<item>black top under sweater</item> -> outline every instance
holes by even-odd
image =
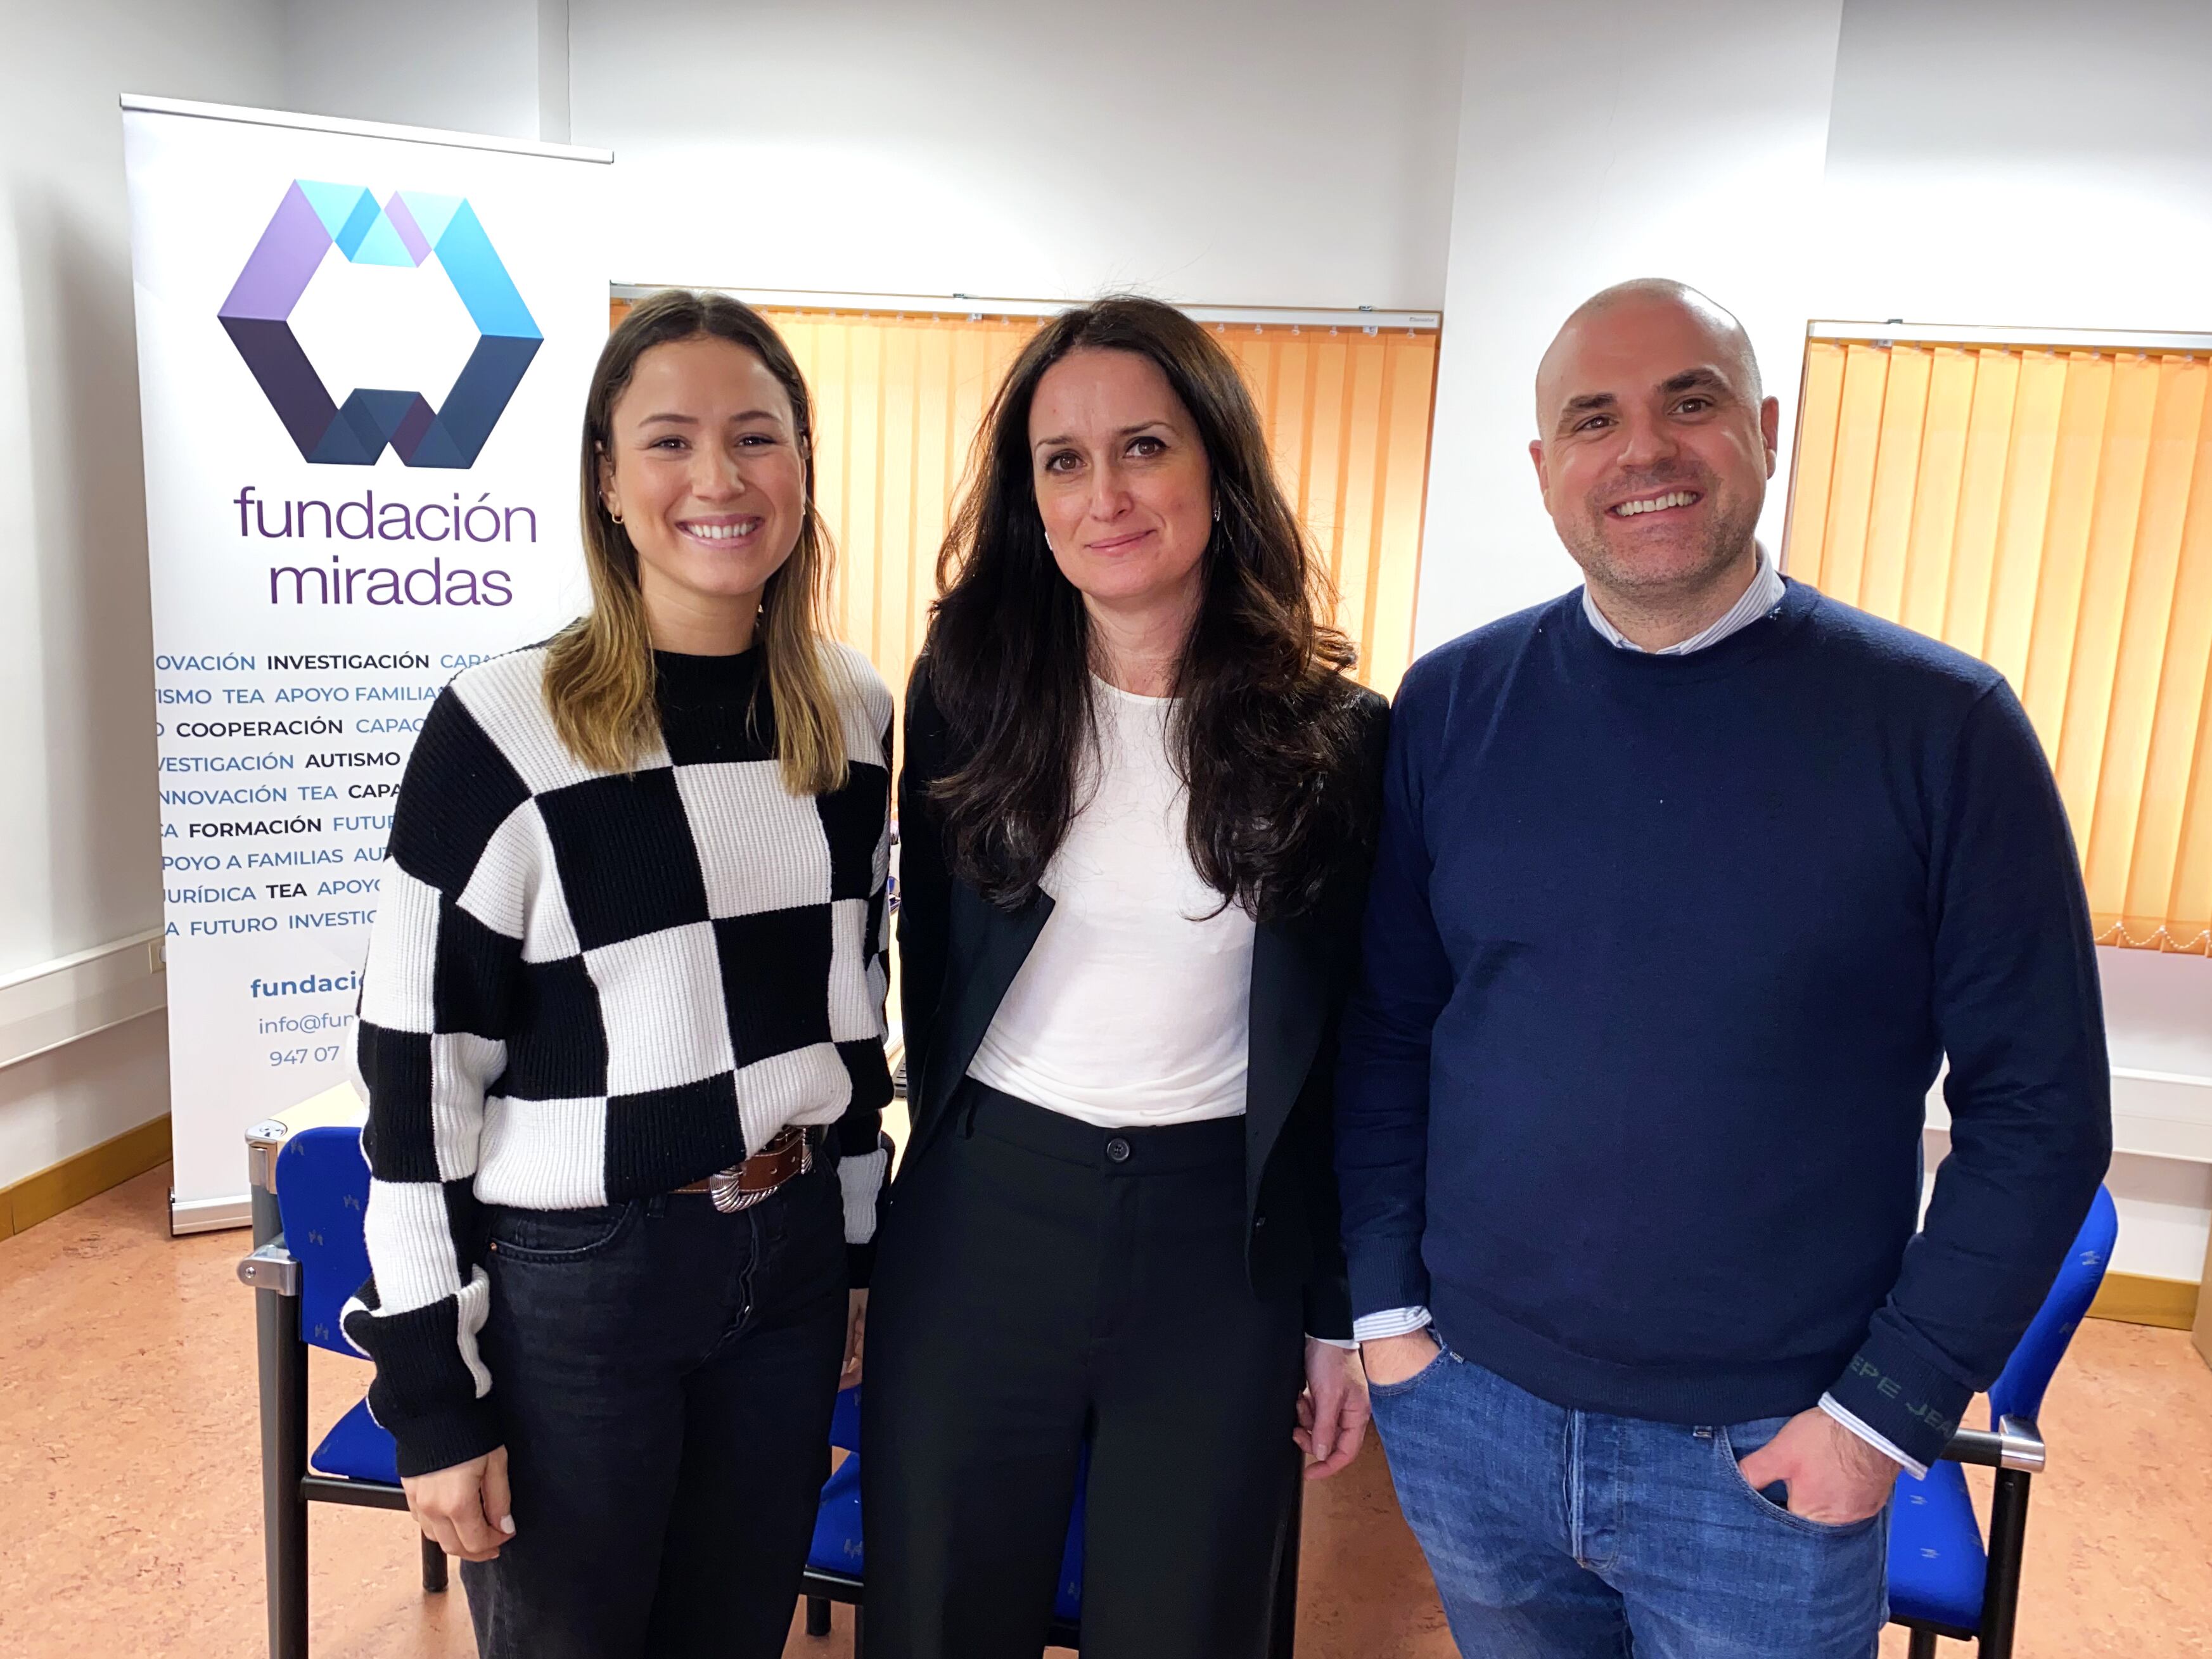
[[[360,1005],[356,1060],[370,1109],[362,1141],[372,1170],[365,1230],[373,1276],[343,1314],[346,1335],[377,1364],[370,1409],[397,1441],[401,1474],[422,1474],[482,1455],[502,1442],[477,1340],[490,1307],[480,1206],[560,1210],[660,1195],[738,1164],[789,1125],[830,1123],[857,1284],[865,1284],[884,1164],[878,1119],[891,1091],[884,1048],[891,699],[866,659],[841,645],[824,647],[843,716],[849,777],[834,793],[799,798],[785,790],[757,650],[725,658],[655,653],[664,746],[622,775],[583,766],[559,740],[543,695],[543,646],[495,659],[458,676],[428,714],[398,795]]]

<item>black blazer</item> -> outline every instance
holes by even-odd
[[[1349,1339],[1351,1318],[1334,1163],[1333,1119],[1338,1023],[1355,975],[1369,859],[1337,872],[1312,912],[1256,927],[1253,957],[1246,1124],[1247,1266],[1255,1291],[1302,1285],[1309,1334]],[[931,691],[926,656],[908,682],[900,799],[899,943],[910,1131],[901,1176],[928,1156],[947,1126],[950,1103],[1007,991],[1051,913],[1053,900],[1041,892],[1018,911],[1002,911],[950,872],[929,787],[957,763],[946,725]],[[1376,816],[1389,709],[1380,696],[1362,689],[1357,707],[1362,729],[1358,780]]]

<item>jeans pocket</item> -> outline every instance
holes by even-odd
[[[627,1204],[562,1211],[536,1211],[504,1206],[492,1212],[489,1230],[491,1251],[506,1261],[548,1265],[591,1261],[613,1249],[633,1229],[641,1206],[635,1200]]]
[[[1735,1431],[1724,1426],[1716,1431],[1714,1440],[1716,1454],[1726,1466],[1725,1479],[1731,1488],[1765,1515],[1810,1536],[1839,1540],[1860,1536],[1880,1522],[1881,1510],[1853,1522],[1834,1523],[1818,1521],[1790,1510],[1753,1487],[1742,1473],[1741,1461],[1734,1446],[1732,1433],[1763,1425],[1763,1419],[1759,1424],[1739,1425]],[[1753,1453],[1774,1437],[1771,1432],[1751,1435],[1758,1443],[1750,1449]]]
[[[1395,1382],[1386,1383],[1369,1382],[1370,1398],[1387,1401],[1402,1398],[1417,1389],[1440,1370],[1450,1359],[1449,1350],[1439,1342],[1433,1356],[1418,1370],[1411,1376]]]

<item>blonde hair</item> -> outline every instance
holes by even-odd
[[[837,694],[849,678],[831,644],[826,610],[835,549],[815,506],[811,403],[797,364],[771,324],[751,307],[724,295],[670,289],[638,302],[613,330],[600,356],[587,394],[580,457],[580,529],[592,594],[592,610],[557,635],[549,647],[543,684],[547,706],[563,745],[583,764],[608,772],[630,770],[659,738],[654,663],[635,545],[605,507],[599,469],[611,442],[611,413],[643,353],[658,345],[702,337],[728,340],[754,353],[783,387],[790,401],[804,469],[804,507],[801,532],[790,556],[765,585],[756,635],[774,717],[778,757],[785,788],[796,796],[827,793],[845,782],[848,755]]]

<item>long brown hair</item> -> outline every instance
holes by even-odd
[[[958,765],[933,786],[953,870],[996,905],[1016,907],[1033,895],[1076,810],[1080,762],[1094,736],[1091,634],[1081,595],[1060,572],[1045,539],[1033,486],[1028,427],[1031,402],[1045,371],[1078,349],[1132,352],[1154,362],[1193,419],[1207,455],[1219,517],[1201,558],[1201,602],[1175,678],[1169,752],[1188,791],[1187,842],[1195,871],[1214,890],[1260,920],[1310,908],[1337,859],[1370,832],[1353,774],[1359,745],[1351,644],[1328,621],[1334,602],[1327,575],[1278,483],[1257,410],[1232,359],[1203,328],[1171,306],[1136,296],[1114,296],[1058,315],[1023,350],[995,395],[978,437],[969,484],[939,556],[924,671],[954,740]]]
[[[845,781],[847,754],[836,696],[845,674],[842,659],[828,647],[827,597],[835,551],[815,506],[811,402],[798,366],[772,324],[749,306],[723,295],[670,289],[638,302],[613,330],[600,355],[587,394],[580,453],[580,527],[593,599],[592,611],[555,636],[544,670],[544,695],[558,734],[577,760],[604,771],[629,770],[659,736],[653,647],[641,592],[636,550],[603,500],[600,468],[611,443],[611,415],[642,354],[659,345],[706,337],[729,341],[754,353],[782,386],[790,402],[805,472],[802,529],[792,553],[765,585],[757,631],[784,786],[795,795],[828,793]]]

